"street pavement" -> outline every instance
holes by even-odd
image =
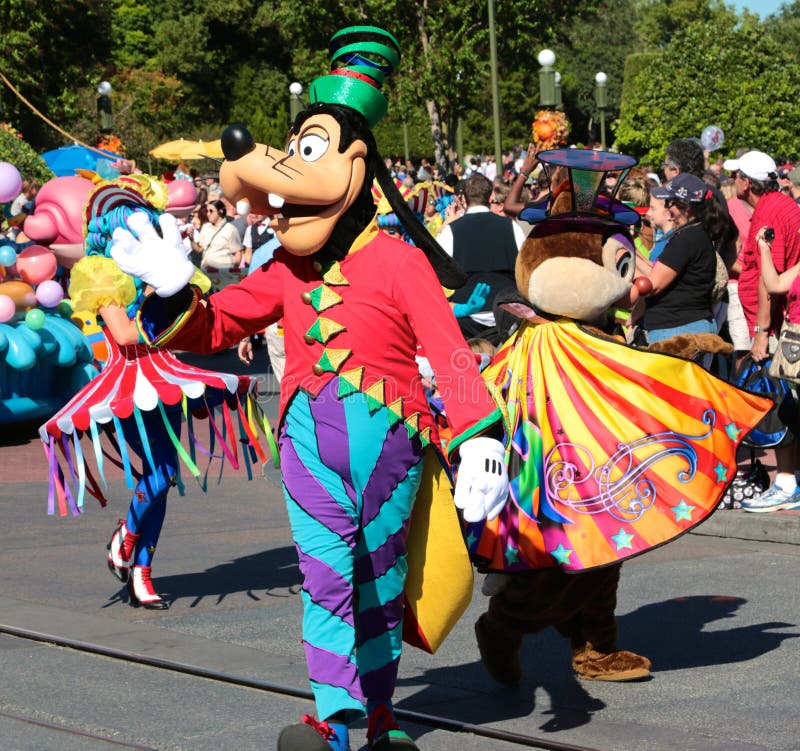
[[[109,507],[101,508],[91,499],[80,518],[47,516],[45,462],[33,426],[2,426],[0,436],[0,751],[134,748],[179,751],[274,749],[280,728],[312,710],[300,637],[300,577],[280,490],[267,479],[227,471],[219,483],[212,471],[207,493],[188,483],[185,497],[171,492],[165,526],[153,569],[154,582],[172,606],[165,612],[129,608],[126,593],[105,567],[105,545],[118,517],[125,515],[129,497],[119,473],[109,472]],[[486,606],[477,575],[472,604],[440,651],[432,656],[408,647],[401,664],[396,706],[404,710],[542,739],[543,743],[582,746],[607,751],[800,751],[800,586],[800,512],[757,514],[721,510],[696,532],[624,565],[619,597],[620,646],[648,655],[655,665],[651,680],[628,685],[577,681],[571,671],[568,644],[552,630],[526,639],[522,653],[525,677],[517,689],[503,688],[487,676],[479,661],[472,625]],[[53,644],[60,641],[88,643],[269,684],[277,693],[159,669]],[[424,751],[511,751],[523,746],[413,722],[404,724]],[[274,379],[261,371],[262,403],[273,416],[278,404]],[[203,360],[219,369],[237,369],[231,353]],[[362,725],[352,734],[353,751],[366,747]],[[13,634],[34,631],[46,641],[32,641]]]

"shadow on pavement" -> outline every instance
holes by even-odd
[[[551,629],[525,639],[520,656],[523,668],[523,681],[517,688],[506,687],[493,681],[479,662],[434,669],[411,681],[400,680],[399,684],[429,686],[414,694],[412,700],[398,702],[397,707],[420,711],[419,707],[435,707],[445,701],[440,712],[437,707],[433,713],[440,713],[455,721],[477,725],[500,723],[509,719],[530,717],[535,711],[537,690],[543,691],[548,697],[543,701],[550,707],[540,713],[553,716],[537,729],[545,733],[559,732],[589,724],[594,713],[605,709],[605,703],[589,694],[572,670],[568,641]],[[479,687],[480,691],[475,700],[462,699],[456,702],[449,701],[445,692],[448,686]],[[514,732],[537,734],[534,730],[514,728]],[[491,700],[487,700],[486,691],[491,692]]]
[[[159,594],[171,604],[181,599],[191,598],[190,607],[195,607],[207,598],[212,598],[220,605],[228,595],[243,593],[255,601],[272,597],[287,597],[299,594],[301,583],[296,551],[293,546],[285,546],[249,556],[245,556],[200,572],[153,578]],[[123,602],[127,603],[128,596],[124,586],[104,607],[108,607]]]
[[[706,626],[721,619],[736,618],[736,611],[748,601],[734,596],[707,595],[682,597],[647,605],[618,618],[620,629],[619,647],[645,655],[651,659],[654,672],[659,672],[747,661],[779,648],[784,639],[800,637],[800,633],[769,633],[773,629],[794,628],[797,624],[778,622],[767,622],[730,628],[706,630]]]

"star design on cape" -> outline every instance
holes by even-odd
[[[466,539],[468,549],[472,549],[478,539],[474,532],[470,531]]]
[[[506,548],[504,555],[506,563],[510,565],[519,561],[519,552],[518,548],[516,548],[509,542]]]
[[[632,541],[635,535],[630,533],[626,533],[624,529],[621,527],[618,533],[610,538],[612,540],[616,543],[617,551],[624,549],[632,549]]]
[[[554,550],[549,551],[550,553],[560,565],[568,565],[570,562],[570,557],[573,552],[573,550],[565,548],[560,542],[558,547]]]
[[[678,505],[671,507],[676,517],[676,522],[683,520],[691,521],[692,517],[692,512],[695,508],[695,506],[689,505],[682,499]]]
[[[727,467],[720,462],[719,461],[717,465],[714,469],[717,476],[717,481],[721,483],[725,482],[727,478]]]
[[[736,441],[742,431],[742,429],[736,426],[735,423],[730,423],[725,427],[726,433],[732,441]]]

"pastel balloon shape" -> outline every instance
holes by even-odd
[[[45,314],[40,308],[33,308],[25,313],[25,322],[28,327],[34,331],[43,328],[45,321]]]
[[[17,280],[13,280],[0,283],[0,295],[6,295],[12,299],[16,306],[17,310],[23,310],[36,305],[36,297],[33,288],[27,283]]]
[[[0,163],[0,203],[5,203],[13,200],[20,194],[22,181],[19,171],[11,164],[4,161]]]
[[[724,134],[721,128],[718,126],[711,125],[706,127],[701,134],[701,143],[704,149],[708,151],[718,150],[724,144]]]
[[[56,257],[49,249],[38,245],[30,245],[18,254],[16,264],[18,272],[23,281],[33,285],[37,285],[52,278],[56,272],[58,264]]]
[[[13,299],[7,295],[3,294],[0,294],[0,324],[9,321],[14,315],[16,311],[16,305]]]
[[[56,308],[61,302],[64,296],[64,292],[60,284],[53,280],[46,280],[38,285],[35,292],[36,298],[40,305],[46,308]]]
[[[14,265],[16,262],[17,256],[16,249],[10,245],[0,246],[0,265],[7,267]]]

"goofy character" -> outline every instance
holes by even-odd
[[[432,421],[414,356],[421,345],[435,370],[453,434],[448,453],[462,462],[454,502],[472,520],[498,514],[507,496],[500,414],[482,381],[441,287],[459,287],[465,277],[408,210],[386,170],[370,129],[388,108],[378,85],[399,64],[400,50],[393,36],[376,27],[353,27],[337,33],[331,41],[332,72],[311,83],[311,106],[296,117],[285,150],[256,142],[243,126],[230,126],[221,138],[226,158],[219,174],[222,188],[231,201],[247,198],[254,212],[271,216],[270,225],[282,243],[272,259],[246,279],[204,299],[187,283],[174,293],[176,279],[188,282],[192,271],[184,253],[165,242],[142,242],[125,230],[118,231],[114,256],[121,267],[146,280],[157,291],[144,305],[138,320],[145,340],[153,344],[200,352],[219,351],[283,318],[287,366],[281,384],[279,441],[284,493],[303,578],[303,640],[320,722],[310,717],[283,730],[277,744],[280,751],[348,750],[348,726],[368,713],[368,744],[377,751],[418,748],[397,725],[391,706],[402,645],[404,588],[409,519],[426,462],[436,462]],[[371,188],[376,176],[417,247],[379,232]]]

